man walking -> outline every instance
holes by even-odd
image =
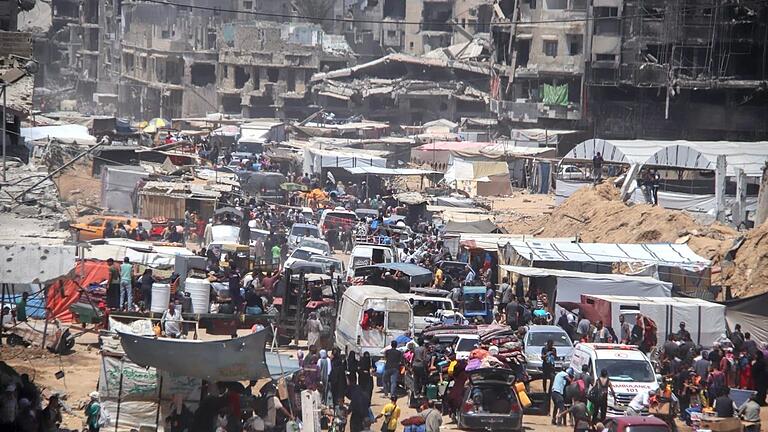
[[[133,288],[132,284],[133,268],[128,257],[125,257],[123,262],[120,266],[120,308],[124,310],[133,310]]]
[[[403,357],[403,353],[397,349],[397,343],[394,339],[391,343],[390,348],[385,353],[385,366],[383,376],[384,397],[391,396],[395,398],[397,397],[397,388],[399,373],[399,369],[402,363]]]
[[[551,398],[553,404],[552,419],[552,425],[560,425],[560,421],[562,417],[560,414],[565,411],[565,401],[564,396],[566,387],[570,382],[574,374],[573,368],[568,368],[567,371],[561,371],[556,374],[552,385]]]

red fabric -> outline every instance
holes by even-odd
[[[69,307],[80,299],[80,288],[84,288],[93,283],[101,283],[109,278],[109,271],[108,266],[105,261],[91,260],[79,261],[74,270],[73,269],[67,277],[60,279],[48,286],[47,306],[52,317],[66,323],[73,322],[74,318],[72,313],[70,312]],[[81,274],[85,274],[83,278],[80,278]]]

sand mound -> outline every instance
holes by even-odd
[[[619,190],[608,181],[595,187],[582,188],[551,213],[533,220],[513,221],[505,225],[509,232],[524,232],[543,237],[555,237],[578,236],[585,242],[628,243],[686,243],[697,253],[713,261],[713,284],[731,287],[733,296],[745,297],[768,291],[768,223],[743,234],[722,224],[703,225],[684,212],[665,209],[644,204],[627,205],[619,200]],[[743,235],[744,241],[731,261],[724,258],[736,239]]]

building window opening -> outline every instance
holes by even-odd
[[[203,63],[196,63],[191,66],[190,70],[191,76],[191,83],[196,86],[205,86],[210,85],[215,83],[216,78],[215,65],[211,64]]]
[[[405,18],[406,0],[385,0],[384,3],[383,13],[383,17],[388,18]]]
[[[583,36],[576,34],[568,34],[567,37],[568,49],[568,53],[570,56],[581,55],[583,51]]]
[[[272,83],[277,83],[279,78],[279,69],[275,68],[271,68],[267,70],[267,77],[269,82]]]
[[[250,79],[250,74],[243,67],[235,66],[235,87],[239,89],[244,87],[244,86]]]
[[[558,41],[556,40],[544,40],[543,43],[543,51],[544,55],[551,57],[556,57],[557,55],[558,45]]]

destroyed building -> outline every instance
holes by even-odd
[[[451,120],[457,120],[464,117],[481,117],[486,113],[492,77],[500,71],[487,63],[474,60],[459,61],[438,57],[418,57],[405,54],[391,54],[374,61],[352,67],[314,75],[312,79],[312,91],[317,104],[341,116],[361,115],[368,119],[402,125],[418,124],[443,118]]]
[[[343,31],[355,50],[366,61],[379,57],[389,51],[401,52],[416,55],[421,55],[433,50],[468,41],[475,35],[489,37],[493,0],[361,0],[348,5],[344,17],[355,22],[345,22]],[[454,31],[454,25],[462,26],[463,32]]]
[[[281,24],[263,21],[255,23],[236,23],[223,25],[219,32],[220,41],[218,55],[217,98],[220,112],[231,114],[240,114],[244,117],[293,118],[305,117],[317,109],[310,108],[311,99],[307,90],[311,76],[319,71],[339,69],[354,63],[354,54],[342,36],[326,34],[319,25],[307,23],[289,23]]]
[[[628,1],[598,1],[590,8],[590,16],[596,17],[587,27],[589,35],[586,81],[589,96],[590,116],[596,135],[607,138],[653,138],[703,140],[755,140],[768,138],[768,8],[767,2],[725,2],[714,0],[686,0],[671,2],[658,0]]]
[[[217,42],[218,28],[226,21],[234,21],[237,14],[215,10],[215,6],[224,9],[233,9],[237,6],[235,1],[223,2],[219,0],[196,0],[194,4],[210,9],[186,8],[163,4],[138,2],[122,4],[122,51],[119,93],[119,112],[124,115],[142,118],[158,117],[169,118],[197,115],[218,111],[216,100],[217,64],[218,59]]]
[[[493,24],[493,42],[496,62],[504,65],[508,84],[500,90],[500,99],[491,101],[491,109],[497,114],[499,119],[518,127],[542,127],[568,129],[575,129],[582,125],[582,97],[583,89],[585,28],[587,20],[587,0],[521,0],[499,2]]]

